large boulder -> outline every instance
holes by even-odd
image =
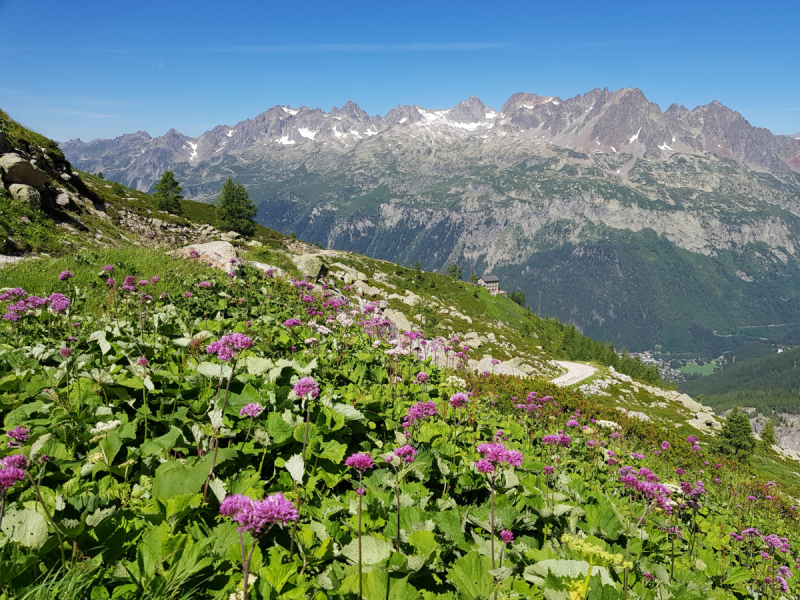
[[[173,254],[187,258],[193,258],[206,263],[211,263],[211,266],[227,272],[232,272],[237,264],[229,262],[237,257],[236,250],[233,245],[228,242],[222,241],[215,241],[206,243],[186,246],[173,251]]]
[[[327,266],[317,257],[313,255],[300,255],[292,257],[292,260],[300,271],[302,275],[306,275],[314,279],[324,277],[328,271]]]
[[[44,186],[48,179],[48,175],[36,167],[28,161],[15,154],[3,154],[0,158],[0,171],[2,171],[2,178],[8,184],[23,184],[31,186],[38,189]]]
[[[407,317],[402,312],[389,309],[384,310],[384,316],[390,320],[395,326],[398,332],[400,333],[413,330],[413,325]]]
[[[9,186],[9,191],[14,199],[26,202],[34,209],[39,209],[41,206],[41,195],[36,189],[28,185],[15,183]]]

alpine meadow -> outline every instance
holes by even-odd
[[[800,594],[800,152],[796,34],[797,2],[617,4],[353,3],[160,2],[75,4],[0,2],[4,56],[0,109],[0,600],[793,600]]]

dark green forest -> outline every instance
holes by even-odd
[[[702,402],[719,410],[725,410],[737,405],[755,408],[763,414],[769,414],[773,411],[796,413],[800,412],[800,348],[795,348],[779,353],[770,353],[746,360],[728,364],[721,370],[709,376],[696,378],[680,385],[681,390],[694,397],[702,395]]]

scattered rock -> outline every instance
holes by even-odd
[[[34,187],[23,184],[16,183],[9,186],[9,191],[13,197],[17,200],[28,202],[31,208],[38,209],[41,207],[41,195]]]
[[[384,311],[384,316],[390,320],[395,326],[398,332],[413,331],[413,325],[411,322],[402,312],[387,308]]]
[[[251,240],[246,243],[247,246],[257,248],[263,247],[263,245],[260,241],[256,240]]]
[[[237,257],[235,248],[228,242],[224,241],[217,241],[201,244],[196,244],[183,247],[172,252],[172,254],[189,258],[193,258],[192,251],[197,253],[196,258],[202,262],[211,263],[213,267],[228,272],[232,272],[234,265],[228,261]]]
[[[62,181],[69,182],[72,178],[69,174],[65,173],[63,173],[59,176]]]
[[[327,274],[328,270],[327,266],[317,257],[313,255],[300,255],[292,257],[292,260],[303,275],[307,275],[313,279],[323,277]]]
[[[278,267],[263,263],[255,261],[247,261],[245,264],[259,269],[265,272],[269,270],[272,270],[274,276],[283,276],[287,273],[282,269]]]
[[[0,268],[2,268],[8,264],[13,264],[19,262],[23,258],[18,256],[14,256],[0,255]]]
[[[362,296],[369,297],[374,297],[379,295],[381,291],[377,288],[371,286],[362,281],[356,281],[353,286]]]
[[[29,185],[39,189],[47,182],[48,178],[47,174],[36,167],[28,161],[23,159],[15,154],[3,154],[0,158],[0,169],[3,173],[2,178],[8,184],[16,183]]]
[[[58,194],[55,200],[56,204],[61,207],[67,208],[70,206],[71,200],[69,195],[66,191],[62,191],[58,193]]]

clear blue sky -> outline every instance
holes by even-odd
[[[431,108],[447,108],[475,94],[495,109],[518,90],[566,98],[596,88],[638,87],[664,110],[673,102],[692,108],[717,100],[743,114],[751,123],[784,134],[800,132],[800,1],[632,1],[418,2],[242,1],[105,0],[0,0],[3,58],[0,79],[0,106],[21,122],[59,141],[77,137],[87,140],[142,130],[159,136],[172,127],[193,137],[219,124],[231,124],[255,116],[276,104],[304,105],[329,109],[352,99],[370,114],[384,114],[398,104],[416,104]]]

